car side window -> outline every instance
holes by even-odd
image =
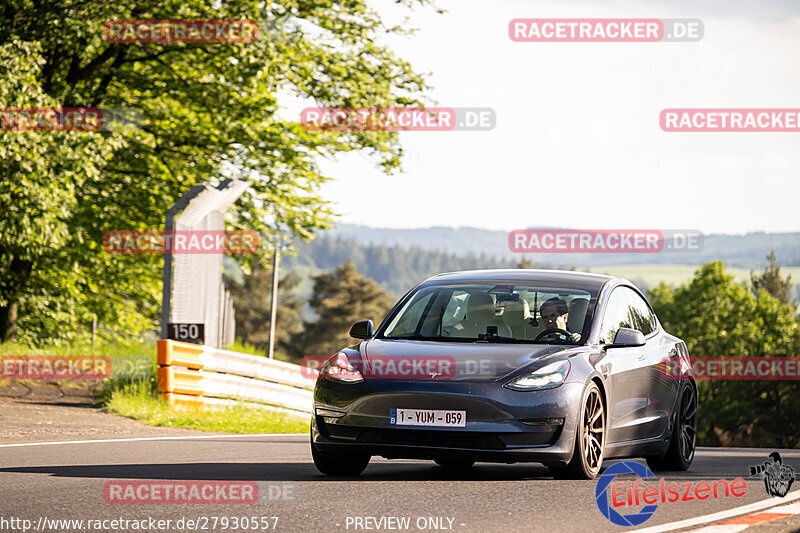
[[[631,316],[629,302],[623,287],[618,287],[612,292],[606,307],[601,325],[600,340],[601,343],[612,343],[618,329],[622,327],[632,328],[633,321]]]
[[[654,315],[647,304],[638,293],[630,289],[626,289],[631,310],[631,314],[634,324],[634,328],[640,331],[646,336],[652,333],[656,327],[656,321]]]
[[[416,301],[409,302],[403,312],[398,315],[386,331],[395,336],[407,335],[415,332],[423,312],[433,296],[434,292],[429,292],[423,295],[419,298],[415,298]]]

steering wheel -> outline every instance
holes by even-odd
[[[563,340],[572,339],[572,334],[564,329],[558,328],[548,328],[543,331],[537,335],[534,341],[538,341],[542,338],[546,336],[554,333],[558,333],[562,334],[567,338]]]

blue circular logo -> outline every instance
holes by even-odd
[[[636,513],[625,515],[620,514],[609,504],[607,490],[608,486],[612,483],[617,475],[633,473],[640,478],[650,478],[655,476],[645,465],[630,461],[624,461],[615,464],[610,467],[599,477],[595,493],[597,506],[602,514],[614,524],[622,526],[634,526],[642,524],[650,518],[659,506],[656,504],[644,506],[641,510]]]

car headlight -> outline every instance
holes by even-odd
[[[320,371],[320,377],[340,381],[351,383],[362,382],[363,378],[361,374],[349,361],[345,353],[341,352],[324,363]]]
[[[540,390],[548,389],[558,387],[565,381],[570,368],[570,362],[566,360],[564,361],[558,361],[547,365],[529,374],[516,378],[505,385],[505,387],[515,390],[523,391]]]

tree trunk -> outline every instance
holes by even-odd
[[[0,342],[14,342],[17,327],[18,309],[16,303],[11,303],[6,307],[0,307]]]
[[[32,269],[32,262],[27,260],[22,260],[14,256],[9,265],[8,275],[6,279],[0,281],[0,295],[6,302],[6,306],[0,306],[0,342],[10,342],[15,340],[18,320],[18,302],[20,297],[27,285]]]

